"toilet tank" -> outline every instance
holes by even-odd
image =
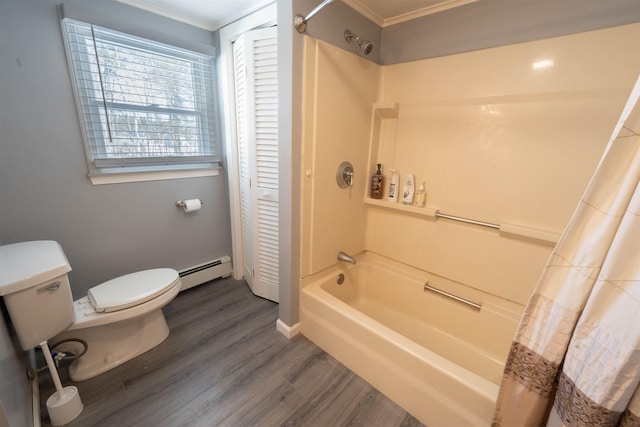
[[[70,326],[74,321],[73,299],[67,274],[71,268],[60,245],[54,241],[32,241],[0,246],[0,294],[3,298],[21,346],[23,350],[28,350],[53,337]]]

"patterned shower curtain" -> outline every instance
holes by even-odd
[[[522,317],[506,363],[493,421],[494,426],[640,426],[640,218],[640,105],[636,104],[640,82],[634,88],[635,100],[627,104],[621,130],[610,144],[587,190],[547,264]]]

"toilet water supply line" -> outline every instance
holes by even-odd
[[[78,338],[71,338],[56,343],[51,346],[54,349],[50,349],[47,343],[47,348],[49,349],[48,353],[52,359],[56,367],[60,367],[60,361],[67,360],[71,361],[83,356],[88,350],[88,345],[86,341]],[[69,342],[77,342],[83,346],[83,350],[76,354],[72,352],[67,351],[67,352],[58,350],[57,347],[62,344],[66,343]],[[29,369],[29,375],[33,375],[35,378],[35,374],[45,370],[48,368],[48,363],[43,366]],[[46,354],[45,359],[46,361]]]

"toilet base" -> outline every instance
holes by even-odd
[[[107,371],[155,347],[167,338],[169,334],[169,329],[161,309],[159,309],[142,316],[127,320],[85,329],[79,329],[66,332],[57,336],[52,341],[57,342],[72,338],[78,338],[86,341],[88,345],[87,352],[82,356],[71,363],[69,367],[69,376],[72,381],[84,381]],[[64,343],[57,347],[62,351],[69,351],[68,344]]]

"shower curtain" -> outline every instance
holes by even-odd
[[[640,106],[636,102],[640,88],[640,78],[619,124],[625,123],[610,144],[576,211],[549,260],[523,314],[506,363],[493,420],[493,426],[589,426],[640,425],[640,276]]]

